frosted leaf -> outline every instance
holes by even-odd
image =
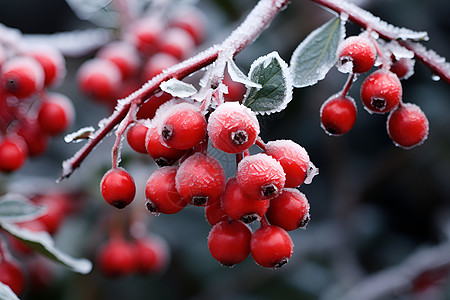
[[[233,81],[241,83],[249,87],[259,88],[258,89],[262,88],[261,84],[257,83],[254,82],[247,77],[238,67],[233,60],[229,60],[227,64],[227,69],[230,76]]]
[[[10,222],[21,222],[33,220],[44,214],[46,211],[45,207],[35,205],[27,198],[19,194],[14,194],[10,193],[4,195],[0,197],[0,220]]]
[[[0,221],[0,227],[15,237],[19,239],[31,248],[49,258],[70,268],[74,271],[82,274],[86,274],[90,272],[92,268],[92,263],[86,259],[76,259],[62,252],[55,247],[54,241],[48,232],[43,231],[39,232],[32,231],[28,229],[20,227],[12,223]]]
[[[191,84],[189,84],[174,78],[165,81],[160,84],[160,88],[164,91],[170,94],[175,97],[185,98],[193,95],[198,92],[197,91],[195,87]]]
[[[252,63],[249,73],[249,79],[261,85],[261,89],[253,87],[248,89],[243,101],[243,104],[248,107],[257,114],[269,114],[282,111],[292,99],[292,79],[287,65],[281,58],[277,52],[272,52],[265,56],[260,57]]]
[[[88,20],[93,23],[100,26],[104,27],[108,27],[112,28],[117,25],[118,21],[118,13],[110,9],[111,0],[66,0],[66,2],[77,16],[79,18],[82,20]]]
[[[319,174],[319,170],[310,160],[308,167],[306,177],[304,183],[306,184],[310,184],[315,176]]]
[[[299,88],[313,85],[324,78],[331,68],[336,64],[337,58],[336,52],[339,45],[343,40],[345,33],[344,23],[338,17],[329,21],[309,34],[299,45],[295,50],[291,58],[290,67],[295,87]]]
[[[89,139],[92,134],[95,130],[94,127],[90,126],[88,127],[86,127],[82,128],[75,132],[68,134],[64,137],[64,141],[67,143],[77,143],[82,141],[86,139]]]
[[[17,296],[11,289],[9,286],[1,282],[0,283],[0,299],[5,300],[20,300]]]

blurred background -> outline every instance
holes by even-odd
[[[98,188],[101,176],[110,168],[110,149],[114,140],[112,134],[93,151],[79,169],[68,179],[58,184],[53,182],[61,173],[61,162],[75,153],[82,144],[65,144],[62,137],[52,140],[45,155],[31,160],[19,171],[11,175],[0,175],[0,191],[29,191],[52,188],[73,193],[77,213],[67,218],[55,237],[58,247],[77,257],[86,257],[94,261],[94,270],[88,275],[75,274],[60,266],[46,261],[49,279],[43,287],[26,290],[21,299],[206,299],[260,300],[265,299],[383,299],[450,300],[450,160],[450,86],[444,82],[432,80],[432,73],[420,63],[416,63],[414,76],[403,82],[404,101],[418,104],[429,118],[430,134],[425,144],[410,150],[397,148],[386,133],[386,115],[371,115],[364,110],[359,99],[359,87],[365,75],[361,75],[349,92],[358,104],[358,116],[355,127],[343,137],[329,137],[320,126],[319,110],[322,103],[331,95],[342,89],[347,77],[333,68],[324,80],[314,86],[295,90],[293,100],[283,112],[260,118],[263,140],[290,139],[305,147],[320,173],[311,184],[299,187],[311,204],[311,220],[306,229],[289,232],[295,244],[293,257],[281,270],[269,270],[256,265],[251,257],[233,268],[223,267],[211,257],[207,245],[207,238],[210,227],[201,208],[189,206],[178,214],[154,216],[145,211],[143,189],[148,177],[156,167],[150,157],[134,153],[124,142],[122,165],[135,177],[139,194],[133,204],[119,212],[125,214],[135,209],[142,209],[148,230],[166,240],[170,248],[170,262],[162,272],[145,276],[135,275],[112,279],[103,276],[96,265],[96,252],[108,236],[107,220],[118,212],[103,202]],[[245,73],[257,57],[276,50],[287,63],[294,49],[310,32],[333,17],[331,13],[309,1],[293,1],[275,20],[259,39],[236,57],[237,63]],[[449,59],[450,5],[447,0],[364,0],[356,3],[393,25],[428,32],[431,40],[424,44]],[[67,3],[61,0],[0,0],[0,23],[20,30],[25,34],[44,34],[100,27],[99,23],[79,19]],[[200,49],[224,39],[257,1],[221,0],[201,0],[195,3],[206,15],[207,38]],[[78,56],[66,57],[67,74],[62,84],[54,89],[69,95],[76,107],[76,121],[69,132],[85,126],[94,126],[110,113],[109,109],[81,94],[77,88],[76,73],[82,62],[96,54],[94,50]],[[233,169],[233,161],[222,154],[215,153],[225,166]],[[347,35],[360,33],[360,28],[347,23]]]

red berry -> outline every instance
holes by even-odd
[[[287,232],[280,227],[273,225],[267,225],[269,226],[262,227],[255,231],[252,235],[250,243],[250,248],[251,254],[256,263],[263,267],[270,268],[279,268],[287,263],[293,252],[293,243],[291,238]]]
[[[285,184],[286,176],[280,163],[272,157],[263,153],[247,156],[239,162],[236,175],[237,180],[242,190],[251,197],[258,199],[269,199],[278,195],[281,191]]]
[[[222,207],[225,213],[230,217],[235,220],[239,220],[245,223],[250,223],[256,220],[260,220],[264,216],[267,211],[269,207],[269,200],[262,200],[246,195],[239,185],[235,177],[228,178],[228,180],[223,194],[221,200]]]
[[[78,72],[78,84],[81,91],[95,100],[102,101],[109,101],[114,100],[118,92],[122,78],[121,72],[115,64],[108,60],[98,58],[94,58],[83,63]]]
[[[37,46],[33,46],[26,54],[32,57],[39,62],[42,67],[44,71],[45,77],[44,86],[50,86],[60,81],[65,75],[66,71],[65,66],[65,59],[62,53],[57,49],[53,47],[42,45]]]
[[[20,125],[17,129],[17,134],[25,140],[29,156],[32,157],[40,155],[46,151],[49,142],[49,138],[48,134],[44,132],[34,119]]]
[[[24,140],[18,136],[12,137],[6,137],[0,140],[0,172],[10,172],[15,171],[22,167],[22,166],[26,160],[27,156],[27,148],[26,144]]]
[[[299,228],[304,228],[307,224],[310,218],[309,212],[310,206],[305,195],[296,189],[289,188],[283,190],[283,192],[278,196],[270,200],[270,206],[266,214],[268,221],[273,225],[279,226],[287,231],[290,231]]]
[[[48,95],[42,103],[39,109],[37,120],[39,125],[44,132],[50,135],[57,135],[65,131],[72,124],[74,117],[74,108],[72,103],[68,97],[63,94],[59,93],[49,93]]]
[[[163,141],[168,147],[180,150],[187,150],[199,144],[205,138],[207,127],[207,123],[205,117],[197,106],[184,102],[174,105],[166,110],[158,126],[158,132],[162,138]]]
[[[159,107],[163,104],[173,99],[173,97],[170,93],[162,92],[151,97],[139,107],[136,117],[139,119],[153,119],[155,116],[155,114]]]
[[[176,189],[184,201],[196,206],[207,206],[219,200],[224,189],[226,180],[224,170],[219,162],[215,158],[208,154],[204,154],[197,152],[182,162],[177,172],[175,180],[176,182]]]
[[[24,56],[17,56],[6,61],[3,65],[1,71],[1,75],[2,85],[5,91],[19,98],[25,98],[30,96],[34,93],[43,89],[45,77],[44,71],[41,65],[33,58]]]
[[[419,106],[411,103],[402,103],[399,107],[391,112],[388,117],[387,124],[387,130],[390,137],[396,145],[405,148],[411,148],[422,144],[426,139],[428,135],[429,127],[428,119]]]
[[[121,168],[112,168],[104,174],[100,184],[101,189],[101,193],[105,201],[111,205],[119,209],[123,208],[131,203],[135,197],[136,189],[133,177],[126,171]]]
[[[229,217],[223,209],[221,204],[221,200],[211,204],[205,207],[205,216],[208,222],[211,226],[213,226],[221,221],[225,221],[229,219]]]
[[[150,124],[146,136],[146,141],[145,139],[147,153],[151,156],[157,165],[161,167],[171,165],[184,155],[186,152],[186,150],[179,150],[172,148],[170,148],[162,144],[160,137],[158,133],[156,124]]]
[[[57,232],[65,218],[66,206],[66,199],[64,195],[58,194],[47,194],[32,200],[39,205],[45,206],[46,210],[45,214],[36,219],[36,220],[41,222],[45,225],[46,231],[53,235]]]
[[[138,52],[134,46],[127,42],[123,41],[116,41],[108,44],[99,50],[96,57],[103,59],[108,60],[115,64],[119,69],[124,79],[129,78],[138,73],[140,66],[140,57]]]
[[[231,267],[245,260],[248,256],[250,252],[250,244],[251,232],[250,228],[241,222],[239,221],[231,220],[229,221],[221,221],[213,226],[208,236],[208,244],[209,250],[212,256],[223,265]]]
[[[139,153],[146,154],[148,153],[146,147],[146,136],[148,128],[149,127],[145,126],[143,122],[138,122],[132,125],[131,125],[127,132],[127,141],[131,148],[135,151]]]
[[[175,178],[178,167],[166,166],[154,171],[147,181],[145,189],[145,195],[147,200],[146,205],[147,209],[151,212],[157,214],[161,213],[166,214],[174,214],[182,210],[187,204],[187,202],[183,200],[176,189]]]
[[[148,81],[155,76],[159,74],[164,70],[178,63],[179,63],[179,59],[178,59],[172,55],[167,53],[160,52],[153,55],[148,59],[143,68],[143,80]]]
[[[239,153],[247,149],[254,144],[259,132],[259,123],[254,113],[249,109],[243,105],[236,102],[225,102],[217,107],[215,111],[209,116],[207,131],[213,147],[228,153]]]
[[[298,144],[290,140],[275,140],[267,143],[265,153],[276,159],[281,165],[286,175],[285,187],[296,187],[300,185],[305,181],[310,163],[310,159],[306,150]]]
[[[145,274],[150,273],[161,272],[167,266],[169,253],[167,244],[163,239],[157,236],[146,236],[148,237],[141,238],[134,241],[135,246],[136,250],[137,266],[138,272]]]
[[[344,97],[334,95],[325,101],[321,107],[320,111],[321,125],[327,134],[336,136],[345,134],[353,127],[356,121],[357,113],[356,105],[353,99],[348,96]]]
[[[154,18],[147,17],[138,20],[132,24],[128,33],[127,32],[127,37],[130,41],[141,54],[145,56],[149,56],[153,55],[156,51],[157,47],[157,42],[162,32],[162,26],[160,21]]]
[[[13,292],[17,295],[21,295],[24,290],[25,286],[25,276],[23,271],[16,262],[11,259],[7,260],[3,257],[0,261],[0,282],[10,287]]]
[[[158,50],[165,53],[169,54],[180,60],[183,60],[189,57],[193,52],[195,48],[195,43],[192,37],[186,30],[179,28],[174,27],[166,30],[164,32],[160,37],[158,41]]]
[[[135,249],[133,245],[122,238],[117,237],[113,237],[102,246],[99,250],[97,257],[97,259],[101,272],[105,275],[109,277],[116,277],[129,275],[135,271],[137,267],[136,257],[136,253]]]
[[[377,53],[375,47],[368,37],[361,35],[357,36],[351,36],[345,39],[339,46],[337,50],[338,62],[338,67],[343,70],[347,71],[345,65],[348,64],[352,67],[351,72],[356,73],[363,73],[369,71],[373,66],[376,60]]]
[[[247,89],[245,85],[241,83],[233,81],[228,73],[229,72],[225,72],[223,83],[227,86],[228,90],[228,93],[224,94],[224,97],[225,101],[242,101],[246,93]]]
[[[402,86],[400,81],[395,73],[382,69],[379,70],[374,72],[367,77],[363,82],[361,86],[361,99],[366,109],[371,113],[385,113],[390,111],[397,107],[402,98]]]
[[[178,27],[183,29],[187,31],[193,38],[197,45],[201,44],[205,38],[206,33],[205,30],[205,17],[200,10],[193,6],[183,6],[177,9],[173,14],[169,22],[169,26],[174,27]]]
[[[397,60],[394,59],[394,60],[390,68],[390,71],[394,73],[398,76],[399,79],[408,79],[414,72],[414,68],[415,62],[416,61],[411,58],[401,58]]]

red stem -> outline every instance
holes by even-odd
[[[354,73],[350,73],[343,89],[341,93],[342,98],[343,97],[346,97],[354,81],[355,75]]]

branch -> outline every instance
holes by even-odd
[[[217,60],[219,62],[215,68],[217,71],[212,73],[213,76],[223,74],[223,70],[227,59],[231,58],[241,51],[255,40],[268,26],[275,16],[288,4],[289,0],[260,0],[239,27],[233,31],[225,41],[219,45],[214,45],[199,54],[164,71],[146,83],[141,88],[125,98],[118,100],[118,103],[113,114],[102,122],[102,126],[92,135],[87,143],[71,158],[63,162],[63,169],[62,174],[58,181],[62,180],[70,176],[76,168],[78,168],[87,156],[101,140],[125,118],[132,104],[139,106],[160,90],[159,87],[161,83],[172,78],[181,79],[211,64]],[[219,56],[224,59],[218,60]]]
[[[348,17],[348,20],[361,27],[375,32],[382,38],[386,40],[399,40],[400,44],[413,52],[418,60],[430,69],[437,75],[448,83],[450,83],[450,64],[432,50],[427,50],[424,46],[418,43],[414,43],[407,40],[428,40],[428,34],[425,32],[420,32],[414,31],[404,28],[396,27],[384,21],[365,10],[351,3],[340,0],[310,0],[312,1],[340,14],[340,15]]]

